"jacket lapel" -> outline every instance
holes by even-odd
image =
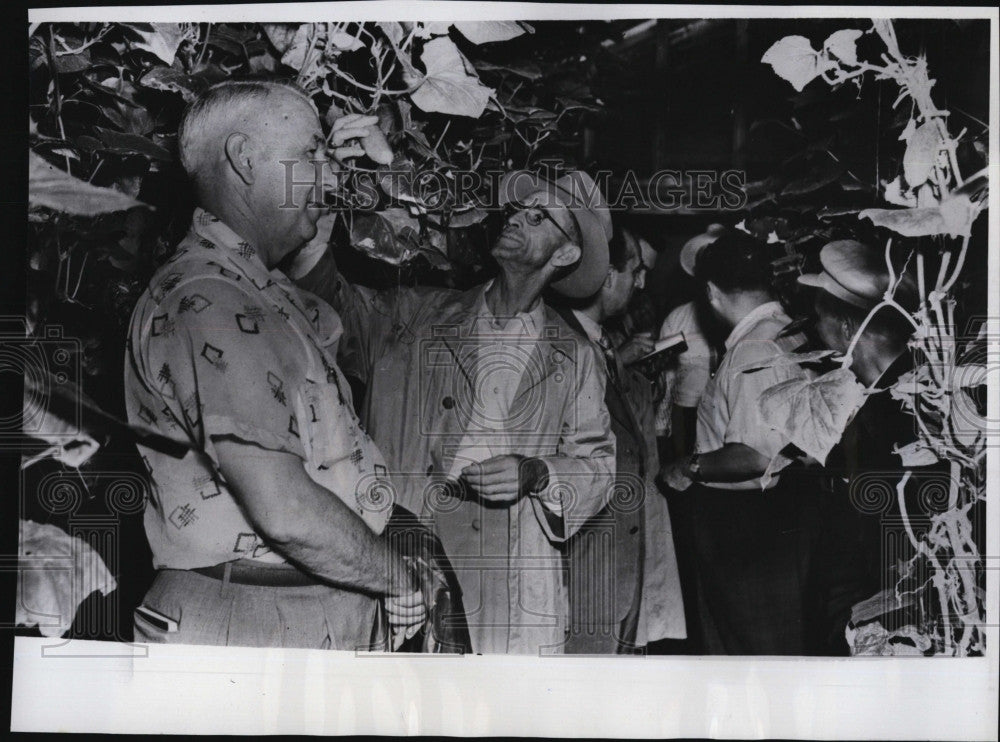
[[[641,440],[640,427],[627,397],[624,389],[612,383],[609,376],[606,383],[605,401],[610,416],[617,421],[620,426],[629,431],[639,440]],[[591,341],[586,332],[573,312],[568,309],[560,309],[559,314],[560,318],[583,340],[593,347],[598,363],[605,364],[605,358],[602,349]],[[632,373],[627,369],[623,369],[623,373],[620,377],[620,384],[625,383],[625,375]]]

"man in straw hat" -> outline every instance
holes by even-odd
[[[304,253],[296,270],[299,284],[327,299],[343,316],[346,337],[359,357],[357,373],[368,386],[362,417],[385,456],[396,487],[396,503],[421,516],[433,526],[455,568],[462,591],[475,653],[561,653],[566,606],[561,544],[606,503],[614,474],[615,444],[604,402],[605,368],[587,342],[578,338],[541,298],[547,286],[571,298],[596,293],[607,273],[611,218],[592,179],[578,171],[551,181],[521,170],[505,175],[500,184],[500,203],[506,207],[505,225],[491,252],[500,269],[495,279],[466,291],[426,288],[377,291],[349,284],[339,274],[330,248]],[[372,118],[352,122],[365,146],[381,136]]]
[[[892,565],[895,559],[905,560],[906,553],[883,555],[883,543],[894,542],[883,534],[885,524],[900,520],[895,507],[872,514],[865,490],[880,487],[894,493],[904,471],[903,460],[894,452],[917,439],[915,419],[888,392],[913,365],[913,357],[907,346],[914,327],[895,307],[884,307],[873,315],[854,344],[850,367],[860,382],[872,390],[825,461],[826,486],[822,489],[822,530],[816,557],[820,606],[817,652],[847,654],[843,629],[852,615],[852,607],[888,586],[895,595]],[[890,276],[883,253],[855,240],[837,240],[824,245],[820,253],[821,272],[801,275],[798,283],[815,289],[816,334],[825,346],[845,354],[869,313],[882,301],[890,286]],[[949,482],[946,469],[939,471],[925,469],[912,479],[906,495],[911,513],[922,510],[915,492],[924,482]],[[898,282],[892,296],[907,312],[915,309],[916,287],[911,274],[897,269]],[[874,610],[889,610],[895,602],[888,600]],[[872,616],[855,616],[859,622]],[[905,549],[906,538],[897,540]]]

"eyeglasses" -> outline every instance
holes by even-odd
[[[537,205],[530,205],[517,202],[510,202],[504,206],[504,210],[503,214],[505,222],[509,220],[513,215],[519,212],[525,212],[525,221],[531,226],[539,226],[545,218],[550,221],[569,242],[573,243],[577,242],[555,219],[545,208]]]

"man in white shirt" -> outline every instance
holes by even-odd
[[[701,627],[707,653],[746,654],[802,654],[805,648],[803,619],[804,583],[808,562],[808,533],[803,526],[805,493],[790,491],[779,472],[793,460],[784,454],[788,441],[762,419],[757,401],[767,388],[807,373],[794,363],[747,372],[741,369],[764,363],[803,344],[804,336],[778,337],[790,320],[769,289],[770,268],[763,246],[743,233],[733,232],[720,237],[698,256],[696,275],[705,282],[709,303],[722,321],[732,328],[726,342],[726,354],[698,406],[696,454],[666,466],[661,473],[665,482],[676,490],[685,490],[697,482],[691,493]]]
[[[697,301],[689,301],[675,308],[666,316],[659,333],[660,340],[683,332],[687,347],[663,373],[662,379],[664,395],[657,406],[655,421],[658,437],[673,437],[672,453],[677,456],[687,455],[693,446],[694,430],[694,413],[709,380],[714,360],[714,351],[708,339],[704,309]],[[689,239],[680,250],[679,262],[683,271],[693,278],[698,254],[727,230],[721,225],[712,223],[704,232]]]

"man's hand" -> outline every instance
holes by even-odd
[[[392,163],[394,155],[382,131],[378,126],[378,117],[358,114],[348,114],[336,120],[332,125],[330,139],[334,159],[341,164],[348,158],[366,155],[378,164],[387,165]]]
[[[673,490],[679,491],[683,491],[690,487],[693,480],[689,477],[687,468],[688,462],[688,458],[682,458],[665,465],[661,468],[659,476],[662,481]]]
[[[629,365],[646,355],[654,350],[655,346],[655,342],[652,338],[645,335],[635,335],[621,345],[617,351],[623,365]]]
[[[493,457],[482,462],[468,465],[461,472],[462,477],[472,490],[486,501],[499,504],[511,504],[524,495],[544,488],[548,482],[548,470],[544,463],[537,459],[530,459],[518,454],[509,454]]]
[[[419,578],[409,559],[404,556],[400,564],[404,569],[393,572],[391,582],[390,593],[385,596],[384,604],[391,631],[391,641],[393,651],[397,650],[405,640],[412,637],[426,622],[428,614],[424,595],[419,585]]]

